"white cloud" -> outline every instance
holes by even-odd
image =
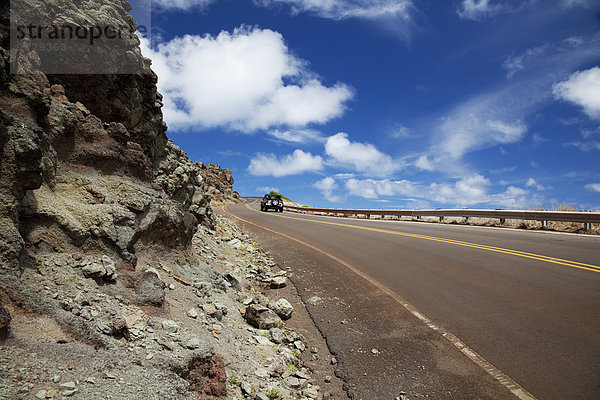
[[[326,199],[331,202],[340,202],[344,200],[344,198],[333,193],[339,188],[336,182],[332,177],[327,177],[314,183],[313,186],[321,191],[321,192]]]
[[[582,151],[587,152],[585,151],[596,150],[600,150],[600,141],[590,141],[586,142],[575,142],[567,143],[567,145],[573,146],[578,148]]]
[[[454,161],[461,159],[464,154],[477,150],[501,144],[508,144],[520,141],[527,131],[527,126],[519,120],[505,121],[498,119],[486,119],[494,114],[495,99],[488,99],[491,103],[486,104],[486,100],[482,98],[482,102],[471,102],[458,108],[445,118],[439,128],[439,142],[434,145],[434,152],[439,158]]]
[[[578,7],[587,8],[589,5],[589,0],[562,0],[562,5],[565,7]]]
[[[596,119],[600,119],[600,67],[594,67],[587,70],[573,73],[567,80],[554,85],[553,92],[556,98],[563,99],[583,107],[584,112],[591,118]]]
[[[439,184],[433,183],[428,187],[429,193],[429,198],[440,203],[451,204],[456,204],[462,206],[470,205],[487,202],[488,198],[487,192],[491,182],[486,178],[479,174],[475,174],[461,179],[452,184]]]
[[[527,187],[532,187],[538,190],[538,191],[542,191],[551,189],[551,187],[549,186],[545,186],[540,184],[532,177],[530,177],[527,181],[525,185]]]
[[[302,144],[312,142],[324,142],[325,138],[322,136],[320,131],[311,129],[296,129],[282,130],[274,129],[266,133],[277,141],[293,143],[298,143]]]
[[[255,0],[255,3],[265,6],[277,4],[284,4],[289,6],[293,13],[310,13],[324,18],[337,19],[357,18],[370,19],[375,19],[392,16],[399,16],[403,18],[409,19],[413,10],[413,4],[412,0]]]
[[[346,182],[345,187],[350,195],[361,197],[374,200],[382,196],[395,197],[407,197],[416,204],[430,204],[430,202],[458,207],[480,205],[509,207],[514,208],[523,208],[541,203],[540,196],[532,196],[530,192],[524,189],[509,185],[503,192],[495,193],[490,193],[491,182],[483,176],[478,174],[474,174],[450,183],[433,183],[425,185],[405,180],[394,181],[387,179],[376,180],[372,179],[350,179]]]
[[[159,78],[158,87],[164,98],[163,116],[171,129],[184,129],[188,128],[205,129],[218,126],[246,132],[282,126],[302,127],[312,123],[324,123],[342,114],[345,109],[345,103],[353,97],[352,89],[343,84],[324,86],[307,67],[307,63],[291,54],[280,34],[271,30],[243,26],[230,33],[224,31],[215,37],[186,35],[158,45],[155,49],[149,48],[147,40],[142,40],[142,50],[144,55],[152,59],[153,67]]]
[[[591,184],[586,184],[585,187],[587,190],[596,192],[600,192],[600,183],[589,183]]]
[[[379,151],[376,147],[371,144],[350,141],[346,133],[341,132],[328,138],[325,147],[326,154],[330,157],[330,161],[335,164],[354,169],[359,172],[365,173],[372,176],[387,176],[399,170],[403,167],[403,163],[393,159],[388,155]]]
[[[280,192],[278,188],[276,187],[265,186],[263,187],[257,187],[255,190],[256,193],[269,193],[272,191],[279,193]]]
[[[292,14],[306,13],[323,18],[342,20],[351,18],[376,21],[378,25],[383,27],[397,34],[406,40],[410,39],[410,32],[413,26],[413,16],[415,13],[415,8],[413,4],[413,0],[253,0],[256,4],[264,6],[284,5],[290,8]]]
[[[462,159],[466,154],[486,148],[517,143],[523,139],[528,128],[524,121],[533,113],[552,101],[552,88],[555,83],[566,79],[578,65],[585,64],[597,59],[600,34],[587,37],[571,37],[560,42],[539,46],[514,57],[520,60],[508,69],[506,61],[504,65],[512,79],[507,84],[486,89],[480,93],[461,102],[456,106],[437,118],[431,116],[432,126],[424,126],[420,130],[433,132],[431,144],[426,158],[435,170],[464,175],[471,172]]]
[[[410,181],[404,180],[393,181],[388,179],[377,180],[373,179],[356,179],[352,178],[346,182],[345,187],[348,190],[349,194],[370,199],[376,199],[381,196],[417,196],[419,191],[416,185]]]
[[[422,155],[416,160],[415,165],[418,168],[422,170],[431,171],[435,170],[435,166],[434,165],[429,159],[426,155]]]
[[[159,9],[168,10],[182,10],[187,11],[194,8],[205,9],[211,4],[215,2],[215,0],[152,0],[152,6]]]
[[[494,3],[490,0],[463,0],[461,5],[457,11],[460,17],[464,19],[468,19],[478,21],[491,17],[505,10],[507,8],[500,4]]]
[[[279,177],[298,174],[311,171],[318,171],[323,169],[323,161],[321,157],[317,155],[314,156],[310,153],[297,149],[291,154],[286,155],[280,158],[273,154],[265,154],[261,153],[256,155],[251,161],[248,167],[249,172],[255,176],[270,176]]]

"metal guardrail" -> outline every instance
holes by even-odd
[[[339,209],[286,206],[285,209],[299,212],[310,213],[320,213],[335,216],[356,217],[363,214],[367,219],[373,215],[380,216],[415,217],[418,219],[422,217],[439,217],[440,221],[447,217],[461,217],[466,219],[474,217],[484,218],[499,219],[501,224],[508,219],[533,220],[542,222],[542,226],[547,226],[547,221],[574,222],[585,223],[585,229],[590,229],[592,223],[600,223],[600,212],[545,211],[500,210],[445,209],[433,210],[387,210],[365,209]]]

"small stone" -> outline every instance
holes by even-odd
[[[305,389],[304,389],[302,393],[307,397],[314,399],[318,398],[318,389],[317,391],[316,387],[310,387]]]
[[[175,285],[173,284],[169,284],[169,286],[168,286],[170,290],[175,290]]]
[[[44,390],[42,389],[37,392],[35,396],[38,399],[45,399],[47,394],[46,390]]]
[[[305,371],[301,370],[298,370],[293,374],[297,377],[304,380],[308,380],[310,377]]]
[[[285,379],[285,384],[288,386],[293,389],[299,389],[301,386],[301,382],[298,378],[294,377],[289,377]]]
[[[134,289],[137,296],[137,301],[142,304],[148,304],[156,306],[160,306],[163,304],[165,296],[164,292],[165,284],[159,277],[158,272],[150,269],[143,273],[134,284]]]
[[[327,376],[329,375],[325,376],[324,380],[326,383],[330,383],[332,378],[330,377],[332,376]]]
[[[271,400],[271,397],[264,393],[260,392],[255,395],[254,400]]]
[[[273,343],[267,338],[263,336],[257,335],[258,336],[254,336],[254,338],[258,344],[263,345],[269,345]]]
[[[330,362],[331,362],[331,365],[335,365],[337,364],[337,360],[335,356],[334,358],[332,355]]]
[[[86,278],[100,278],[106,275],[106,270],[104,266],[102,264],[98,263],[92,263],[83,267],[82,270],[83,273]]]
[[[284,320],[291,318],[294,309],[292,305],[285,298],[281,298],[276,302],[269,307],[278,315],[278,316]]]
[[[301,352],[303,352],[304,351],[306,347],[304,343],[300,340],[296,340],[294,343],[294,346]]]
[[[92,384],[96,384],[96,379],[93,377],[88,377],[86,380],[86,382]]]
[[[272,341],[277,344],[280,344],[284,342],[285,338],[285,334],[283,330],[275,327],[270,329],[270,335],[271,341]]]
[[[146,355],[145,359],[147,360],[151,360],[154,356],[154,354],[152,353],[150,353]]]
[[[104,320],[97,320],[96,322],[97,330],[102,333],[108,335],[112,334],[113,330]]]
[[[76,383],[72,381],[68,381],[70,382],[66,382],[62,383],[59,385],[60,389],[65,390],[74,390],[76,387]]]
[[[61,379],[61,376],[60,375],[56,375],[52,377],[51,381],[54,383],[59,383]]]
[[[261,378],[265,378],[269,376],[269,373],[266,369],[262,368],[257,368],[254,373],[257,376]]]
[[[317,354],[318,352],[318,348],[314,347],[312,347],[310,351],[311,351],[312,354]]]
[[[85,294],[83,292],[79,292],[74,299],[75,302],[81,306],[89,306],[90,304],[89,300]]]
[[[64,396],[70,397],[78,393],[78,389],[74,389],[72,390],[64,390],[63,393]]]
[[[192,308],[187,311],[188,318],[189,317],[195,319],[198,317],[198,312],[194,309]]]
[[[247,382],[245,381],[241,383],[240,388],[242,392],[242,394],[246,396],[250,396],[253,390],[252,391],[252,386]]]
[[[310,297],[307,301],[308,304],[315,306],[321,302],[322,300],[321,298],[317,296]]]
[[[285,287],[286,285],[286,281],[287,281],[286,277],[284,277],[279,276],[271,279],[270,286],[272,289],[276,289]]]
[[[180,330],[180,326],[175,321],[169,320],[164,320],[162,323],[162,328],[167,332],[172,333],[176,333]]]
[[[371,351],[371,352],[373,355],[377,355],[380,354],[379,350],[378,350],[375,348],[374,347]]]
[[[196,349],[200,347],[203,343],[204,342],[200,339],[196,337],[192,337],[185,344],[188,349]]]

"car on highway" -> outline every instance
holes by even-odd
[[[283,201],[281,195],[275,194],[265,194],[261,201],[261,211],[267,211],[270,209],[275,209],[276,211],[283,212]]]

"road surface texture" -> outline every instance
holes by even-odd
[[[456,399],[600,399],[600,237],[491,228],[395,221],[362,220],[259,211],[257,202],[223,207],[223,212],[241,218],[240,223],[255,236],[283,268],[287,268],[311,315],[339,362],[339,373],[345,381],[350,396],[357,399],[393,399],[404,391],[409,398]]]

